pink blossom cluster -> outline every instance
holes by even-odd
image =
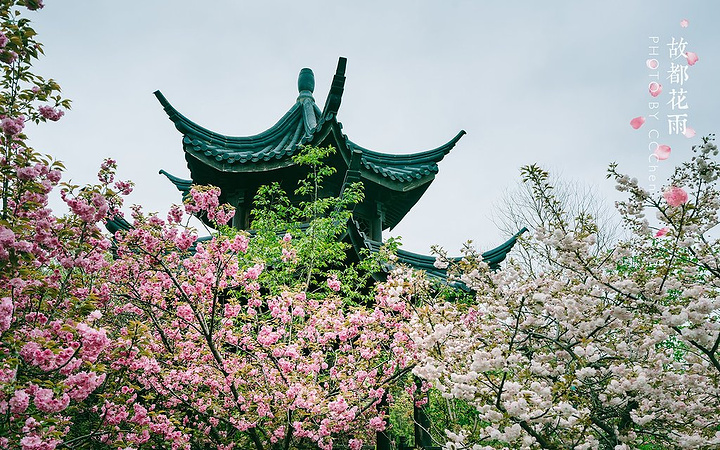
[[[74,374],[68,377],[65,382],[68,390],[68,394],[71,399],[77,401],[81,401],[88,397],[93,392],[105,381],[106,377],[104,373],[99,375],[96,373],[83,371]]]
[[[14,307],[12,299],[9,297],[5,297],[0,300],[0,332],[3,332],[9,329],[11,324],[13,320]]]
[[[321,448],[331,449],[335,436],[353,434],[352,448],[359,448],[378,431],[385,430],[389,424],[380,403],[387,391],[386,382],[401,373],[409,373],[413,360],[413,344],[406,331],[408,291],[414,275],[399,270],[381,289],[383,302],[375,308],[348,308],[336,294],[342,285],[337,273],[324,281],[333,295],[320,296],[305,289],[300,279],[295,287],[285,286],[277,293],[265,285],[277,276],[273,271],[294,270],[291,266],[270,266],[259,260],[252,240],[242,233],[231,237],[219,235],[196,245],[196,253],[181,257],[162,241],[164,236],[181,236],[183,232],[169,232],[179,220],[167,222],[135,214],[135,228],[116,236],[118,258],[109,270],[113,285],[125,287],[114,294],[131,301],[136,307],[125,307],[118,313],[138,315],[144,323],[153,324],[144,357],[126,360],[135,383],[156,396],[156,405],[181,421],[177,431],[188,438],[198,426],[214,436],[225,422],[251,440],[256,438],[274,443],[287,438],[312,440]],[[214,209],[217,196],[213,191],[198,196],[187,212],[204,212],[197,204]],[[291,250],[292,235],[277,240],[278,249]],[[185,415],[185,404],[202,413],[205,419]],[[137,289],[124,284],[125,279],[136,279]],[[125,424],[128,417],[112,414]],[[228,289],[236,290],[240,295],[226,295]],[[159,432],[150,426],[150,435]]]
[[[669,206],[678,207],[688,202],[688,196],[687,192],[683,189],[675,186],[671,186],[662,194]]]
[[[340,291],[341,287],[341,284],[336,275],[332,275],[331,277],[327,278],[326,283],[328,287],[332,290],[336,292]]]
[[[2,128],[5,135],[11,137],[15,137],[23,131],[25,124],[25,117],[21,115],[16,117],[2,117],[0,124]]]
[[[88,223],[94,224],[107,218],[110,211],[110,206],[106,198],[98,192],[94,193],[90,196],[71,197],[66,189],[61,192],[61,197],[66,204],[70,207],[71,211],[75,214],[82,220]]]
[[[73,417],[74,409],[106,380],[103,366],[98,364],[112,349],[112,341],[105,330],[95,323],[101,316],[97,311],[87,316],[82,309],[92,305],[102,306],[109,298],[109,289],[102,272],[110,266],[107,254],[111,244],[100,232],[95,223],[106,216],[106,201],[100,188],[89,188],[79,197],[64,196],[72,206],[70,214],[63,218],[56,218],[47,206],[49,194],[62,177],[58,166],[19,147],[13,158],[0,161],[5,172],[17,174],[7,186],[6,196],[7,219],[0,228],[0,258],[3,262],[3,270],[0,274],[0,355],[16,354],[16,358],[0,358],[0,409],[4,418],[0,428],[6,430],[6,442],[21,443],[26,448],[41,448],[52,449],[59,445]],[[9,135],[18,130],[6,130]]]
[[[38,108],[41,116],[46,119],[52,121],[57,121],[64,116],[64,111],[52,106],[47,105],[43,105]]]
[[[123,195],[128,195],[132,192],[133,186],[132,182],[122,181],[119,180],[115,182],[115,188]]]
[[[221,193],[220,189],[215,187],[202,187],[194,186],[191,191],[189,199],[185,202],[185,212],[191,214],[201,212],[212,222],[223,225],[228,223],[234,215],[234,208],[227,204],[220,204],[219,198]]]
[[[30,10],[33,11],[44,8],[44,4],[43,1],[45,0],[23,0],[24,5]]]

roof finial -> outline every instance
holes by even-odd
[[[315,85],[314,72],[309,68],[303,68],[300,72],[298,78],[298,89],[299,93],[303,94],[303,91],[307,91],[311,94],[313,93]]]
[[[327,98],[323,112],[323,117],[336,116],[341,103],[342,95],[344,90],[345,74],[347,59],[344,57],[339,57],[337,68],[332,82],[330,91]]]

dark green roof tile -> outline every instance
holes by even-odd
[[[447,270],[435,267],[435,256],[419,254],[401,249],[398,249],[396,254],[398,262],[423,271],[436,278],[447,279]],[[496,270],[500,268],[500,263],[505,259],[516,243],[518,238],[524,233],[529,231],[524,227],[502,244],[481,254],[482,260],[489,265],[492,270]],[[349,223],[348,231],[352,242],[357,251],[361,248],[365,248],[374,253],[379,252],[384,243],[370,239],[366,234],[359,230],[359,226],[354,220]],[[463,257],[455,257],[451,260],[460,261]]]
[[[334,145],[349,171],[353,155],[359,155],[359,162],[352,175],[365,184],[367,191],[373,190],[383,208],[382,230],[394,228],[417,202],[438,173],[438,163],[448,154],[465,132],[461,131],[450,141],[432,150],[407,154],[387,154],[365,148],[349,140],[342,130],[342,125],[337,119],[337,113],[340,106],[344,89],[346,60],[341,57],[324,109],[320,110],[313,97],[314,79],[312,71],[306,68],[301,70],[298,79],[298,100],[277,123],[264,132],[252,136],[240,137],[223,135],[209,130],[188,119],[175,109],[158,90],[155,94],[170,119],[182,134],[183,147],[193,180],[201,184],[212,182],[219,174],[230,185],[235,174],[246,173],[259,173],[285,169],[294,165],[292,157],[301,145]],[[346,167],[335,167],[340,172],[345,171]]]
[[[155,95],[163,106],[170,119],[183,135],[183,148],[188,154],[217,168],[218,163],[222,163],[222,170],[228,172],[241,172],[249,170],[244,164],[263,162],[288,158],[294,154],[298,146],[316,125],[320,110],[314,103],[311,96],[302,98],[272,127],[266,131],[253,136],[240,137],[228,136],[213,132],[191,121],[177,111],[160,92],[156,90]]]
[[[159,173],[166,176],[176,187],[183,195],[183,199],[190,194],[190,191],[193,184],[192,180],[183,179],[175,176],[171,174],[166,171],[161,169]]]
[[[264,132],[252,136],[240,137],[223,135],[209,130],[190,120],[176,110],[158,90],[155,94],[176,128],[183,134],[183,148],[187,154],[223,172],[242,172],[262,170],[262,166],[268,162],[272,168],[292,164],[291,157],[302,144],[318,144],[316,135],[326,135],[318,131],[331,124],[335,124],[340,130],[343,126],[336,118],[344,87],[345,58],[341,58],[325,107],[322,113],[311,94],[314,88],[314,77],[311,70],[306,68],[301,70],[298,80],[299,95],[297,101],[277,123]],[[364,172],[371,177],[375,175],[400,184],[413,183],[414,187],[432,180],[438,171],[437,165],[465,133],[461,131],[449,142],[429,151],[401,155],[381,153],[364,148],[342,136],[350,152],[357,150],[362,152],[361,166]]]

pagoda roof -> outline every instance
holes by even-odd
[[[328,135],[333,134],[339,151],[349,166],[354,153],[360,153],[360,177],[362,181],[374,182],[393,191],[405,192],[431,182],[438,171],[438,164],[466,132],[462,130],[448,142],[432,150],[406,154],[391,154],[370,150],[351,141],[341,131],[343,126],[336,118],[344,88],[346,59],[341,57],[324,109],[320,109],[313,98],[314,84],[314,75],[311,69],[305,68],[301,70],[298,79],[299,96],[296,101],[280,120],[267,130],[252,136],[229,136],[214,132],[192,121],[175,109],[160,91],[154,92],[169,118],[183,135],[183,148],[187,156],[219,171],[227,173],[260,172],[294,165],[292,157],[302,145],[322,145]]]
[[[183,147],[188,154],[223,172],[243,172],[274,168],[293,164],[290,158],[301,145],[309,141],[310,132],[314,129],[321,112],[315,103],[306,99],[299,99],[277,123],[267,130],[256,135],[243,137],[227,136],[209,130],[193,122],[177,111],[167,100],[159,90],[155,94],[172,122],[183,135]]]

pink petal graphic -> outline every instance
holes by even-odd
[[[669,232],[669,228],[668,227],[664,227],[657,231],[657,232],[655,235],[655,237],[660,237],[664,236]]]
[[[696,134],[695,130],[691,127],[686,127],[684,133],[683,131],[683,135],[687,138],[691,138],[695,136]]]
[[[646,62],[646,66],[651,69],[655,69],[658,68],[659,64],[657,59],[647,59]]]
[[[662,85],[659,83],[655,82],[651,82],[649,85],[649,91],[651,95],[651,96],[656,97],[662,92]]]
[[[645,123],[645,118],[641,116],[631,119],[630,123],[631,127],[637,130],[638,129]]]
[[[658,159],[659,160],[665,160],[669,158],[671,152],[671,148],[669,146],[665,145],[659,145],[654,152],[654,154]]]
[[[673,207],[677,207],[688,202],[689,198],[687,192],[682,188],[674,186],[670,186],[664,193],[663,191],[663,196],[669,205]]]
[[[692,52],[687,52],[686,55],[688,63],[691,66],[693,66],[699,59],[696,53]]]
[[[682,19],[680,23],[680,26],[683,28],[687,28],[689,24],[689,21],[686,19]]]

